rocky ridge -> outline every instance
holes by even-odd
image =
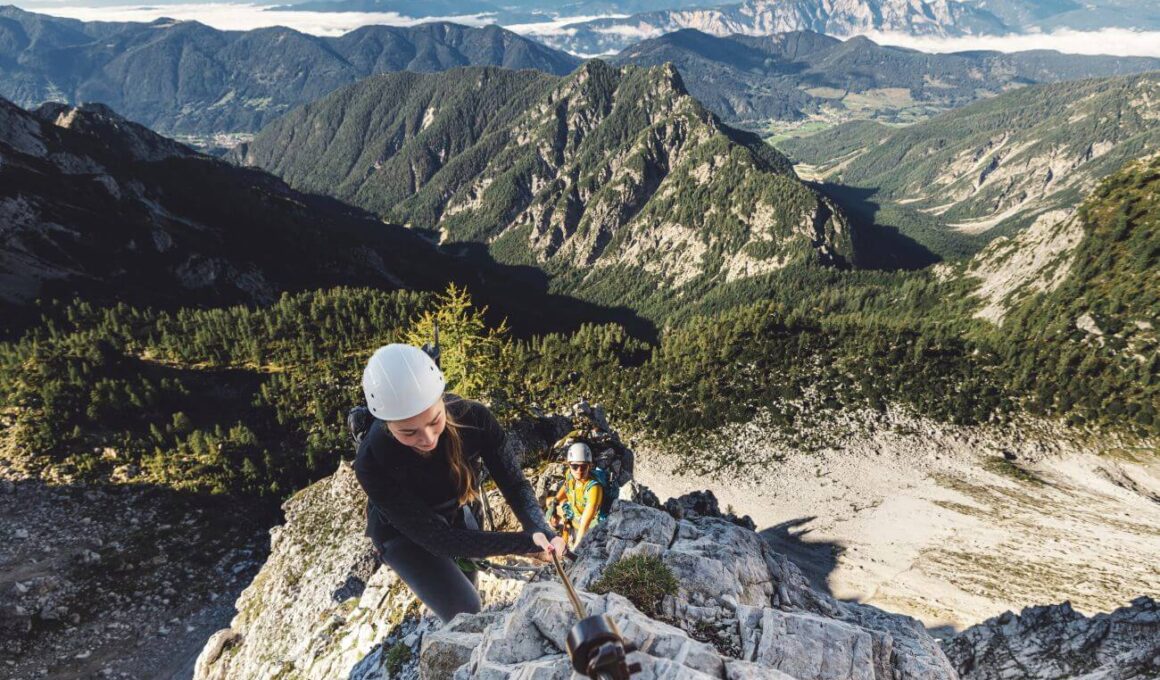
[[[124,118],[99,103],[75,107],[52,103],[28,112],[0,98],[0,306],[27,307],[37,298],[74,297],[80,289],[87,297],[139,304],[269,303],[282,291],[345,284],[427,288],[443,285],[444,275],[435,278],[418,262],[448,261],[417,236],[330,200],[297,193],[267,173],[242,169],[197,153]]]
[[[417,670],[417,642],[433,621],[419,616],[419,603],[389,569],[379,567],[371,545],[364,535],[366,498],[349,465],[343,462],[335,474],[298,492],[284,504],[285,524],[270,530],[271,556],[237,601],[237,614],[227,627],[210,637],[196,663],[195,678],[221,680],[260,677],[280,672],[290,677],[329,679],[337,676],[357,678],[385,677],[384,667],[395,677],[404,666],[413,677]],[[528,455],[548,447],[571,428],[567,418],[548,416],[533,423],[521,422],[508,428],[505,444],[517,453]],[[514,588],[522,584],[482,573],[480,583],[485,602],[494,605],[512,601]],[[493,502],[492,508],[507,507]]]
[[[946,652],[963,680],[1000,680],[1008,678],[1029,678],[1047,680],[1070,678],[1101,680],[1160,677],[1160,604],[1150,597],[1144,596],[1110,613],[1086,617],[1072,609],[1070,603],[1025,608],[1018,616],[1009,611],[963,632],[945,646]]]
[[[389,569],[376,567],[361,532],[363,497],[345,464],[336,474],[294,497],[287,505],[287,525],[272,531],[272,556],[238,602],[239,613],[230,627],[211,637],[196,666],[198,679],[262,677],[276,671],[295,677],[398,677],[388,670],[395,659],[419,660],[413,671],[424,677],[507,677],[523,673],[562,678],[571,676],[562,640],[574,621],[561,584],[543,581],[530,584],[485,574],[481,586],[487,611],[474,617],[460,616],[446,627],[438,628]],[[839,602],[810,588],[798,569],[752,531],[722,518],[689,515],[679,521],[662,510],[619,500],[610,520],[586,539],[571,573],[578,587],[586,590],[608,565],[633,554],[656,555],[672,569],[682,586],[676,595],[665,598],[662,621],[649,618],[620,595],[584,596],[589,612],[609,612],[627,638],[640,644],[646,677],[729,678],[779,677],[812,678],[954,678],[954,672],[936,643],[915,620],[855,604]]]

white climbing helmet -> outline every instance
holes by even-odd
[[[402,420],[418,415],[433,405],[443,395],[445,382],[443,373],[428,354],[420,348],[405,344],[392,343],[379,348],[369,360],[364,370],[362,384],[368,407],[375,418],[382,420]]]
[[[578,442],[570,445],[567,451],[567,463],[592,463],[593,460],[592,453],[588,445],[582,442]]]

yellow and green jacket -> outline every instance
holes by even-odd
[[[578,527],[590,503],[595,505],[598,509],[593,523],[598,523],[606,519],[606,515],[601,506],[603,502],[604,485],[597,477],[598,469],[593,468],[591,477],[583,483],[574,477],[570,469],[566,474],[564,485],[565,498],[564,503],[565,517],[569,519],[574,527]]]

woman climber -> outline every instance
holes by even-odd
[[[603,508],[605,482],[599,477],[603,472],[595,468],[590,447],[585,443],[577,442],[568,447],[566,460],[568,467],[565,478],[558,491],[550,510],[566,523],[567,544],[574,549],[594,523],[599,523],[606,519]]]
[[[444,391],[444,375],[425,350],[401,343],[379,347],[365,366],[362,383],[369,411],[376,419],[361,442],[354,465],[356,477],[368,496],[366,533],[374,542],[383,560],[444,623],[460,612],[477,613],[481,609],[476,570],[465,575],[456,558],[482,558],[495,555],[518,554],[546,560],[566,554],[566,543],[548,527],[533,492],[512,456],[503,449],[505,433],[487,406]],[[468,505],[479,495],[478,471],[481,460],[523,527],[523,532],[480,531]]]

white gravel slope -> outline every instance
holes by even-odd
[[[674,475],[674,459],[635,437],[636,477],[663,499],[699,489],[712,488],[722,506],[752,517],[765,536],[790,555],[816,584],[826,586],[833,595],[916,617],[933,629],[961,629],[1011,609],[1070,600],[1077,610],[1089,613],[1111,610],[1140,595],[1160,593],[1160,456],[1155,448],[1073,443],[1050,427],[994,429],[953,427],[894,415],[833,448],[811,453],[788,449],[752,426],[737,428],[732,454],[747,460],[765,460],[777,453],[785,460],[714,478]],[[1014,463],[1004,460],[1003,452],[1015,455]]]

